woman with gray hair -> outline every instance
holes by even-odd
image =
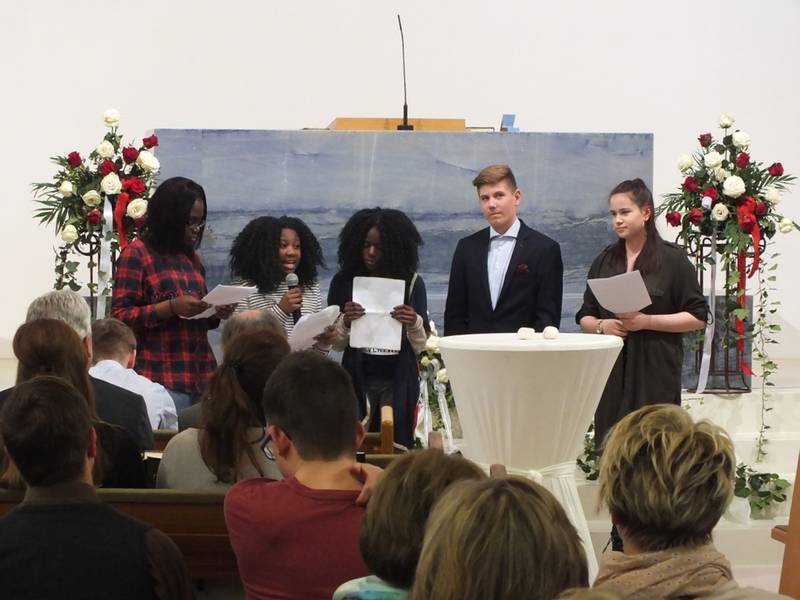
[[[624,551],[606,554],[594,587],[614,592],[628,600],[650,600],[704,597],[725,600],[766,599],[783,597],[751,588],[740,588],[733,578],[730,562],[712,544],[712,531],[727,508],[733,496],[735,457],[732,441],[723,429],[707,421],[694,422],[685,410],[675,405],[661,404],[641,408],[623,418],[609,433],[600,465],[600,499],[607,507],[624,543]]]

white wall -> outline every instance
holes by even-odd
[[[677,156],[693,149],[697,133],[714,128],[718,112],[730,112],[755,140],[751,150],[757,161],[782,161],[788,172],[800,174],[800,113],[797,109],[800,74],[795,62],[800,55],[800,4],[794,0],[725,0],[650,2],[627,0],[537,2],[527,1],[306,1],[284,2],[253,0],[223,3],[193,0],[34,1],[0,3],[0,54],[3,58],[1,167],[4,199],[0,228],[0,252],[4,287],[0,325],[0,356],[10,354],[10,340],[30,300],[52,286],[52,233],[33,222],[30,182],[49,179],[54,172],[47,157],[72,150],[89,151],[104,133],[99,116],[112,105],[123,113],[122,132],[130,139],[157,127],[288,129],[325,126],[336,116],[397,116],[403,103],[396,12],[402,13],[406,35],[411,116],[466,118],[469,125],[498,125],[502,112],[515,112],[522,131],[649,132],[655,133],[655,194],[671,192],[681,180],[674,166]],[[800,316],[792,301],[800,292],[800,235],[781,236],[774,247],[783,254],[779,277],[783,344],[774,350],[775,356],[800,357]],[[800,222],[799,191],[784,200],[785,213]]]

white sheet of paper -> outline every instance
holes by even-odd
[[[651,299],[639,271],[636,270],[608,278],[588,279],[588,284],[601,306],[615,314],[619,314],[639,311],[651,304]]]
[[[370,277],[353,277],[353,301],[361,305],[366,313],[360,318],[352,322],[349,343],[352,348],[376,348],[400,351],[402,337],[402,324],[390,316],[393,307],[404,304],[405,284],[404,280]]]
[[[304,350],[313,346],[315,337],[320,334],[328,327],[334,324],[340,313],[340,307],[336,305],[331,305],[318,312],[302,316],[299,321],[295,324],[289,337],[289,343],[292,351]]]
[[[185,318],[192,319],[198,319],[205,318],[215,315],[215,306],[222,306],[231,304],[235,304],[248,297],[258,289],[253,286],[240,286],[219,284],[205,296],[202,300],[212,306],[198,315]]]

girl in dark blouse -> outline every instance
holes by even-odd
[[[622,181],[611,191],[609,202],[612,225],[619,239],[600,253],[590,267],[588,278],[604,278],[635,270],[640,270],[652,303],[639,312],[616,315],[601,307],[587,284],[583,304],[575,318],[583,332],[621,336],[624,340],[624,346],[610,375],[595,415],[595,439],[599,448],[611,427],[627,414],[643,406],[660,403],[680,404],[682,362],[683,358],[681,333],[704,328],[708,309],[693,267],[681,247],[661,240],[655,225],[652,193],[641,179]]]

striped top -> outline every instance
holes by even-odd
[[[255,292],[250,296],[237,304],[235,311],[237,313],[253,309],[266,310],[275,316],[282,324],[288,337],[293,329],[294,323],[292,314],[284,312],[278,305],[282,297],[288,290],[287,283],[283,280],[276,289],[269,293]],[[309,285],[300,287],[303,298],[301,309],[301,316],[318,312],[322,309],[322,303],[320,287],[318,281]],[[232,285],[256,286],[256,284],[248,280],[242,279],[233,280]]]

